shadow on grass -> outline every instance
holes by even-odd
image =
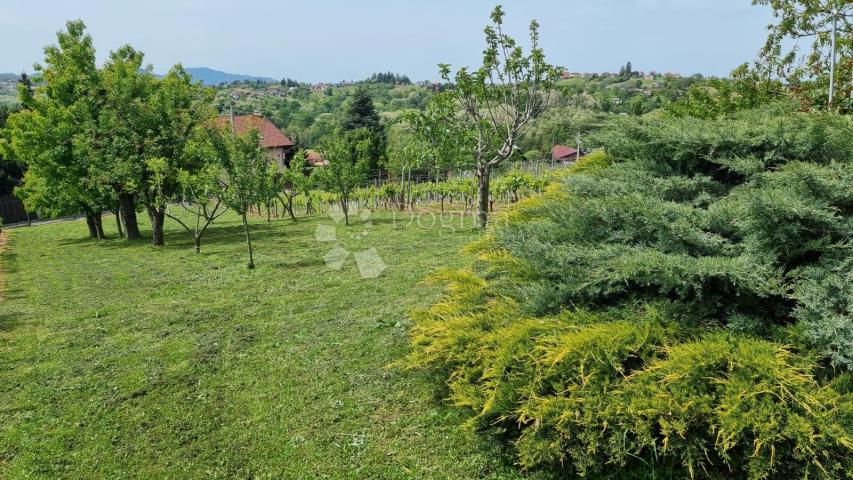
[[[24,292],[20,287],[14,286],[8,277],[11,274],[18,272],[19,267],[16,253],[10,251],[7,245],[7,250],[3,251],[0,255],[2,259],[2,266],[0,266],[0,275],[6,276],[0,284],[1,289],[0,293],[0,305],[6,302],[13,301],[24,297]],[[22,316],[18,312],[13,313],[7,308],[0,308],[0,331],[8,331],[12,330],[20,324]]]
[[[290,224],[284,225],[278,222],[252,224],[249,228],[251,238],[253,243],[264,243],[269,240],[284,241],[288,246],[305,245],[304,241],[300,242],[297,235],[289,235],[287,229]],[[202,238],[201,245],[203,251],[206,246],[237,245],[245,244],[245,233],[242,225],[214,225],[210,227]],[[191,236],[185,232],[172,231],[166,239],[168,245],[192,248],[193,244]]]
[[[13,330],[17,328],[22,322],[22,316],[18,313],[0,312],[0,332],[8,332]]]
[[[87,237],[65,238],[57,241],[57,245],[68,246],[92,245],[99,248],[114,249],[121,249],[148,245],[152,246],[151,232],[141,230],[141,238],[131,240],[114,236],[99,240]],[[202,238],[202,250],[207,245],[242,244],[245,240],[245,234],[242,225],[211,225]],[[250,224],[250,234],[253,242],[263,242],[269,239],[284,240],[291,238],[281,224],[284,220],[277,222]],[[192,249],[193,244],[191,235],[186,231],[174,229],[168,229],[164,236],[164,248],[178,247]],[[288,221],[288,226],[293,223]]]

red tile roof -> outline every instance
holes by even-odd
[[[563,160],[574,160],[577,156],[578,150],[574,148],[561,145],[555,145],[552,149],[552,160],[556,161]]]
[[[305,154],[308,165],[313,167],[318,166],[324,166],[330,163],[322,157],[321,153],[313,150],[306,150]]]
[[[259,114],[254,114],[250,115],[244,115],[234,116],[234,130],[236,134],[241,135],[250,130],[254,129],[258,131],[261,137],[261,146],[266,148],[285,147],[293,147],[294,143],[285,135],[271,122]],[[224,115],[217,118],[216,122],[218,126],[230,126],[231,118],[229,115]]]

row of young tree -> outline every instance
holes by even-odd
[[[83,22],[69,22],[67,30],[58,34],[58,45],[45,48],[45,64],[37,68],[41,80],[37,92],[23,84],[19,92],[23,109],[10,117],[2,149],[27,162],[26,179],[18,192],[30,208],[52,214],[85,212],[92,237],[103,237],[100,211],[115,210],[122,230],[132,239],[140,236],[135,214],[142,209],[151,217],[153,244],[163,245],[163,225],[169,203],[185,194],[186,181],[204,173],[211,161],[223,170],[238,164],[225,154],[201,156],[199,144],[218,145],[226,152],[227,140],[204,138],[223,134],[211,126],[214,111],[210,90],[192,82],[188,74],[178,65],[161,79],[142,67],[143,55],[127,45],[110,54],[108,61],[98,69],[91,37],[85,34]],[[519,143],[536,121],[550,107],[560,69],[547,64],[538,41],[538,23],[530,23],[530,50],[526,54],[515,40],[502,31],[504,13],[499,6],[492,12],[492,25],[487,27],[482,66],[475,70],[460,68],[452,78],[449,65],[441,65],[441,76],[451,87],[433,96],[423,110],[407,111],[389,141],[368,93],[359,88],[348,103],[348,114],[322,142],[322,152],[331,164],[316,180],[338,196],[345,211],[352,191],[365,184],[364,172],[383,168],[400,178],[401,188],[406,189],[413,170],[426,168],[439,174],[451,169],[471,171],[477,180],[477,221],[481,229],[488,223],[491,173],[509,158],[520,155]],[[720,107],[724,112],[767,101],[761,77],[751,70],[740,78],[733,91],[726,94],[728,83],[718,85],[716,102],[738,99]],[[703,96],[710,89],[696,89],[684,108],[708,108]],[[265,172],[270,167],[258,148],[255,170]],[[250,205],[272,197],[258,188]]]
[[[364,194],[369,174],[380,165],[400,175],[399,187],[384,187],[381,194],[402,208],[427,195],[442,202],[459,191],[467,207],[476,194],[481,227],[491,206],[489,183],[492,168],[512,154],[514,145],[525,124],[545,108],[548,83],[557,71],[545,63],[536,42],[536,24],[531,27],[534,43],[533,53],[525,58],[513,40],[499,31],[503,13],[498,8],[488,38],[490,46],[482,69],[471,75],[463,68],[456,77],[457,91],[437,98],[426,112],[411,112],[404,130],[389,146],[370,96],[358,90],[348,105],[348,113],[336,133],[325,138],[321,150],[329,164],[308,177],[303,155],[298,153],[285,169],[269,159],[260,145],[258,132],[236,135],[226,122],[216,122],[212,91],[194,82],[179,64],[161,78],[143,66],[143,54],[128,45],[110,53],[104,65],[97,67],[92,39],[81,21],[68,22],[66,30],[59,32],[57,45],[46,47],[44,65],[38,65],[39,85],[21,84],[19,94],[22,108],[9,116],[1,147],[13,157],[26,160],[26,174],[17,192],[28,208],[52,215],[84,213],[91,238],[104,238],[102,211],[114,210],[119,234],[133,240],[141,236],[137,213],[144,210],[150,219],[153,245],[164,245],[164,219],[173,219],[191,235],[197,252],[207,228],[229,207],[242,217],[249,255],[249,268],[254,265],[247,215],[250,208],[282,202],[293,218],[294,198],[320,187],[338,201],[347,219],[354,193]],[[412,186],[411,173],[414,168],[429,168],[438,174],[450,168],[474,166],[478,187],[469,193],[470,181],[437,184],[429,188]],[[504,79],[499,95],[482,93],[490,74]],[[523,177],[507,190],[515,200],[526,183]],[[489,129],[477,119],[488,115],[497,122]],[[509,56],[499,60],[500,53],[509,50]],[[467,166],[458,158],[472,158]]]
[[[212,106],[212,91],[194,82],[179,64],[161,78],[143,66],[143,54],[126,45],[111,53],[103,66],[95,66],[95,49],[82,21],[72,21],[57,35],[58,43],[45,49],[45,64],[36,66],[40,79],[37,89],[23,84],[18,87],[22,109],[9,115],[0,146],[11,157],[27,162],[22,186],[15,190],[29,209],[51,215],[84,213],[91,238],[104,238],[102,211],[114,210],[119,234],[133,240],[141,236],[136,213],[144,210],[150,218],[153,245],[164,245],[164,221],[169,216],[191,232],[197,252],[205,230],[228,207],[242,216],[249,250],[249,268],[254,267],[247,218],[248,208],[265,200],[271,164],[255,130],[237,136],[229,126],[218,126]],[[172,213],[176,205],[192,213],[194,218]]]

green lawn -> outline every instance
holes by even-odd
[[[322,258],[334,244],[315,240],[317,225],[335,225],[328,216],[290,220],[253,221],[257,270],[245,269],[245,249],[237,216],[226,216],[211,229],[199,255],[193,254],[189,236],[167,220],[166,248],[115,239],[98,242],[85,239],[85,222],[77,221],[12,230],[8,251],[2,254],[6,291],[0,310],[0,478],[184,478],[519,478],[507,454],[483,437],[459,429],[459,414],[443,405],[436,381],[421,373],[401,372],[386,367],[407,351],[407,311],[436,300],[439,290],[417,284],[436,267],[460,265],[459,247],[475,236],[470,228],[407,225],[408,220],[386,213],[373,215],[372,226],[361,223],[335,229],[341,246],[354,252],[375,246],[388,268],[380,278],[363,280],[351,255],[339,272],[328,268]],[[114,237],[114,220],[106,217],[107,234]]]

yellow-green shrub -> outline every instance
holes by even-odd
[[[516,447],[518,463],[525,468],[547,468],[572,477],[620,479],[707,479],[853,478],[853,373],[842,373],[853,365],[850,291],[853,134],[853,123],[835,116],[777,118],[760,112],[722,121],[619,120],[615,128],[601,134],[613,157],[599,153],[556,176],[543,195],[519,203],[504,223],[467,249],[478,256],[468,271],[441,274],[450,289],[444,301],[414,316],[412,352],[400,365],[435,369],[445,374],[453,403],[471,410],[471,426],[499,433]]]

